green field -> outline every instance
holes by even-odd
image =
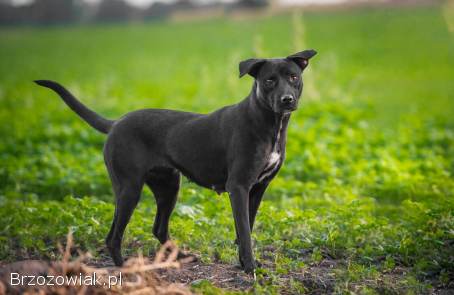
[[[310,47],[319,52],[304,75],[305,83],[301,107],[292,117],[289,129],[286,162],[267,192],[259,212],[254,235],[256,256],[265,263],[254,286],[255,292],[322,293],[425,293],[454,289],[454,34],[448,31],[440,6],[423,7],[386,9],[382,8],[299,13],[246,21],[216,20],[188,23],[157,23],[0,29],[0,260],[5,262],[28,258],[58,259],[57,241],[64,241],[69,228],[73,229],[76,245],[103,260],[102,250],[113,213],[113,196],[102,156],[104,136],[93,130],[68,109],[55,94],[32,83],[34,79],[52,79],[62,83],[91,108],[110,118],[117,118],[129,111],[142,108],[166,108],[205,112],[239,101],[247,95],[252,83],[251,77],[238,79],[238,62],[246,58],[284,56]],[[219,196],[184,180],[178,203],[170,222],[171,235],[180,247],[200,256],[202,262],[237,264],[234,228],[227,194]],[[124,248],[127,255],[135,255],[140,248],[145,255],[153,253],[159,244],[151,233],[156,204],[146,188],[125,235]],[[208,292],[222,292],[199,280],[192,288]]]

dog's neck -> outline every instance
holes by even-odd
[[[240,103],[243,109],[245,110],[250,121],[257,129],[267,134],[273,138],[273,142],[279,141],[281,137],[281,134],[284,134],[287,128],[287,124],[290,118],[291,113],[278,113],[274,112],[271,106],[267,105],[266,101],[257,96],[261,94],[257,90],[257,83],[254,81],[254,85],[249,95]]]

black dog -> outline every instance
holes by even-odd
[[[104,157],[116,197],[116,205],[112,225],[106,240],[107,246],[116,265],[122,265],[121,244],[125,228],[138,202],[144,183],[152,190],[157,203],[157,212],[152,232],[162,244],[169,239],[168,230],[169,217],[175,205],[180,184],[180,172],[188,178],[201,186],[213,189],[218,193],[229,192],[239,247],[239,261],[248,274],[254,271],[255,265],[251,244],[251,233],[258,208],[265,190],[282,165],[285,155],[286,132],[291,112],[297,109],[298,103],[303,87],[301,74],[308,64],[308,60],[317,53],[313,50],[306,50],[284,58],[274,59],[249,59],[239,63],[240,77],[248,74],[255,78],[251,93],[242,101],[235,105],[224,107],[208,115],[161,109],[145,109],[132,112],[115,121],[107,120],[84,106],[63,87],[57,83],[45,80],[34,81],[39,85],[50,88],[60,95],[67,105],[90,125],[99,131],[108,135],[104,148]]]

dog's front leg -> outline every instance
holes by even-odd
[[[249,222],[249,187],[235,183],[227,184],[227,190],[229,194],[235,225],[236,231],[239,241],[239,259],[243,268],[246,273],[253,273],[255,268],[255,264],[252,251],[251,238],[251,232]]]

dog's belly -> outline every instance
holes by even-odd
[[[225,184],[227,180],[227,175],[226,168],[221,166],[220,164],[215,161],[205,162],[211,164],[207,164],[192,162],[192,165],[176,165],[176,168],[189,180],[197,184],[206,188],[211,189],[215,191],[219,194],[225,191]]]
[[[191,181],[192,181],[200,186],[210,189],[214,191],[218,194],[224,193],[226,191],[225,186],[226,179],[202,179],[191,176],[189,176],[184,173],[183,174]]]
[[[218,185],[212,185],[211,188],[214,192],[215,191],[218,195],[225,192],[226,192],[225,187],[225,185],[224,184],[220,184]]]

